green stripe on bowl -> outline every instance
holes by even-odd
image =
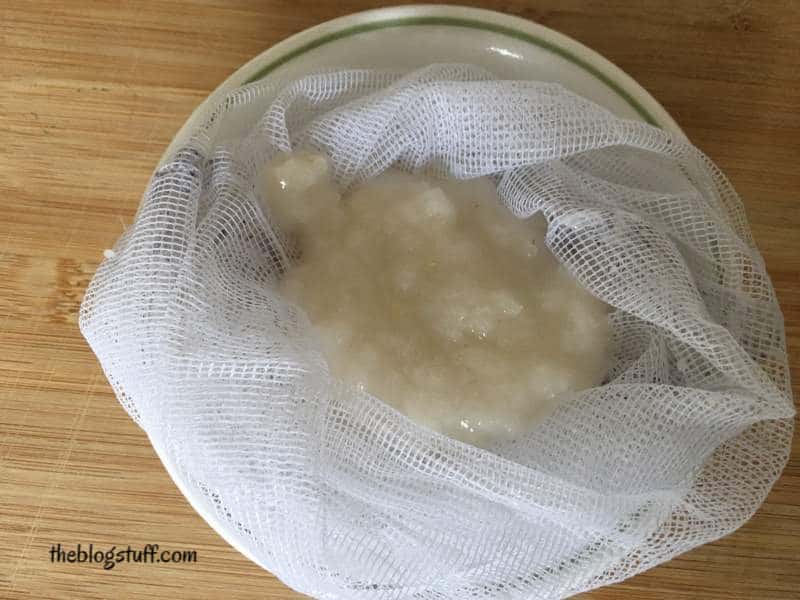
[[[309,51],[329,43],[355,35],[381,29],[411,26],[446,26],[461,27],[488,31],[508,36],[543,48],[569,61],[595,77],[612,90],[628,104],[649,124],[659,126],[657,120],[634,98],[621,86],[603,72],[563,47],[533,35],[505,26],[468,19],[448,17],[410,17],[378,21],[349,27],[317,38],[278,58],[261,68],[244,83],[251,83],[263,78],[279,67],[293,59]]]

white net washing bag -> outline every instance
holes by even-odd
[[[413,72],[354,70],[317,74],[281,84],[251,83],[228,94],[153,175],[135,220],[97,271],[82,305],[80,325],[122,404],[168,460],[187,495],[233,543],[296,590],[320,599],[370,599],[561,598],[628,577],[738,528],[757,510],[788,458],[793,412],[781,312],[737,195],[714,164],[684,138],[638,122],[624,120],[552,83],[496,80],[484,70],[465,65],[436,65]],[[316,150],[328,157],[336,182],[344,191],[392,166],[454,178],[493,177],[502,200],[519,219],[542,213],[548,222],[547,247],[587,290],[610,305],[614,348],[604,385],[568,395],[551,415],[522,437],[480,450],[417,425],[378,399],[332,378],[302,310],[280,297],[277,283],[293,261],[284,236],[272,222],[258,179],[264,164],[276,154],[298,149]]]

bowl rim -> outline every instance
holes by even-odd
[[[232,89],[262,79],[293,59],[321,46],[360,34],[384,29],[413,26],[431,26],[458,27],[485,31],[525,42],[550,52],[570,62],[601,82],[631,107],[642,121],[680,135],[685,135],[674,119],[658,101],[627,73],[595,51],[566,35],[529,20],[491,10],[453,5],[423,5],[413,4],[364,11],[332,19],[294,34],[263,51],[238,68],[217,87],[197,106],[174,136],[158,162],[159,167],[176,151],[206,112]]]

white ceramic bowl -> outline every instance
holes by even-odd
[[[619,116],[644,121],[673,132],[682,133],[677,124],[657,101],[628,75],[594,51],[566,36],[533,22],[491,11],[454,6],[412,5],[367,11],[335,19],[303,31],[266,50],[242,66],[218,87],[192,114],[175,137],[162,157],[162,162],[181,146],[206,113],[229,91],[243,84],[262,78],[290,79],[319,70],[337,67],[376,68],[412,68],[440,62],[464,62],[484,67],[500,77],[558,82],[569,89],[606,107]],[[176,484],[199,514],[225,539],[256,563],[253,556],[228,536],[205,498],[197,496],[184,486],[167,454],[154,444],[155,449]]]

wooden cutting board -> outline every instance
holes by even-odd
[[[128,2],[3,1],[0,5],[0,598],[300,598],[231,548],[194,513],[160,465],[144,435],[123,412],[76,326],[79,303],[102,254],[131,222],[152,168],[174,133],[197,104],[241,63],[287,36],[329,18],[376,6],[361,0],[182,2],[172,0]],[[800,379],[800,2],[614,0],[606,3],[571,0],[505,1],[475,3],[538,21],[574,37],[616,62],[658,98],[695,142],[723,168],[743,196],[757,243],[762,251],[785,314],[793,378]],[[761,510],[740,531],[623,583],[582,596],[599,599],[800,599],[800,453],[795,443],[791,461]],[[72,549],[78,542],[104,549],[159,544],[161,549],[196,551],[193,563],[121,564],[108,571],[96,564],[52,563],[50,545]]]

